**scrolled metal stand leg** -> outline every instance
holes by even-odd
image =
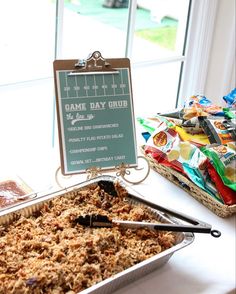
[[[150,172],[150,165],[148,160],[143,156],[138,156],[138,159],[141,159],[145,161],[147,169],[146,174],[145,173],[144,177],[137,181],[134,181],[128,180],[126,176],[129,176],[131,173],[129,169],[128,171],[129,166],[124,164],[121,164],[121,165],[117,167],[118,172],[116,174],[119,178],[119,176],[127,182],[135,185],[140,183],[144,181],[148,176]],[[133,169],[137,170],[135,171],[140,171],[144,169],[143,167],[141,168],[137,167]]]
[[[56,183],[59,187],[63,189],[64,188],[61,184],[59,178],[59,172],[61,177],[62,176],[66,179],[67,177],[67,179],[71,178],[71,175],[67,176],[63,176],[61,172],[61,167],[59,166],[56,171],[55,174],[55,179]]]

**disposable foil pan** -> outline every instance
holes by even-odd
[[[108,294],[112,293],[124,285],[126,285],[137,279],[166,264],[172,255],[177,251],[191,244],[194,239],[194,233],[175,232],[176,236],[176,244],[170,248],[117,274],[85,290],[78,293],[83,294],[88,294],[92,293],[101,294]],[[108,181],[113,182],[117,181],[117,178],[112,176],[100,176],[95,178],[69,187],[43,195],[39,195],[35,198],[0,211],[0,225],[6,225],[14,220],[17,216],[22,215],[26,217],[37,211],[42,207],[44,203],[52,199],[83,188],[88,187],[101,181]],[[150,211],[156,216],[157,221],[168,223],[176,223],[176,220],[169,216],[164,215],[160,212],[150,207]],[[132,202],[134,201],[138,204],[140,199],[145,198],[127,185],[119,180],[120,184],[128,191],[129,195],[135,196],[135,200],[132,196]]]

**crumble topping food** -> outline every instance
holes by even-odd
[[[129,203],[125,197],[125,192],[123,188],[115,187],[118,192],[116,196],[109,194],[97,185],[92,185],[53,199],[44,203],[42,208],[29,217],[19,216],[17,220],[8,225],[0,226],[0,293],[15,293],[19,294],[32,293],[62,293],[75,294],[99,282],[171,247],[175,244],[175,235],[170,232],[154,231],[144,228],[133,230],[117,226],[110,228],[92,228],[79,225],[74,221],[79,215],[94,214],[101,214],[117,219],[141,221],[156,221],[154,214],[145,207]]]

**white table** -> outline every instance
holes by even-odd
[[[192,244],[174,253],[168,262],[163,266],[157,269],[151,273],[132,283],[125,286],[113,294],[190,294],[236,294],[236,259],[235,255],[236,241],[236,215],[226,218],[220,218],[184,191],[154,171],[151,172],[147,179],[142,183],[133,187],[147,199],[169,208],[183,213],[208,223],[212,225],[212,229],[216,229],[222,232],[221,238],[215,238],[208,234],[195,233],[195,238]]]

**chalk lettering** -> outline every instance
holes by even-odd
[[[96,110],[105,109],[105,106],[106,102],[90,102],[90,109],[92,110]]]
[[[119,100],[117,101],[109,101],[108,104],[109,108],[112,109],[123,108],[127,108],[128,105],[127,100]]]
[[[73,104],[65,104],[65,110],[66,112],[77,111],[86,111],[86,103],[75,103],[77,104],[71,103]]]

